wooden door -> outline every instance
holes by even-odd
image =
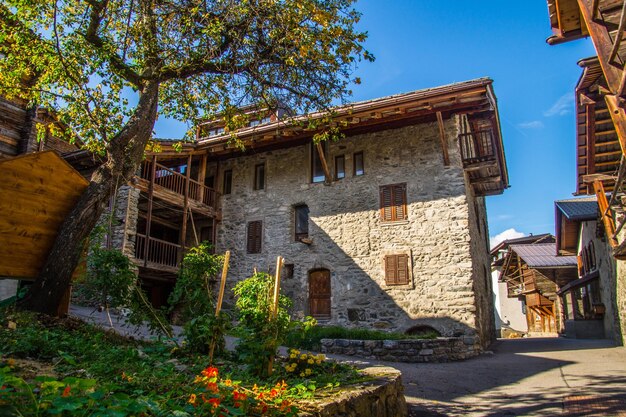
[[[325,269],[317,270],[309,272],[309,307],[311,316],[320,319],[329,319],[331,315],[331,294],[330,271]]]

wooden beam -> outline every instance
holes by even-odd
[[[610,91],[616,95],[619,91],[622,75],[622,70],[616,66],[610,63],[611,51],[613,47],[613,43],[605,26],[593,18],[594,9],[596,6],[594,0],[577,0],[585,23],[587,27],[598,56],[599,61]]]
[[[329,168],[325,157],[323,148],[320,141],[316,144],[316,148],[320,158],[325,175],[325,182],[326,184],[330,184],[332,182],[332,178],[330,174]]]
[[[436,114],[438,123],[440,138],[442,149],[444,166],[449,166],[450,162],[447,144],[447,140],[446,139],[442,113],[439,110]]]
[[[177,230],[180,226],[177,224],[161,218],[154,215],[154,212],[151,219],[152,224],[153,223],[154,223],[162,225],[172,229]],[[144,219],[147,219],[147,212],[144,212],[140,211],[138,215],[140,217]]]
[[[204,153],[201,158],[200,167],[198,173],[197,180],[201,185],[199,188],[199,195],[198,197],[199,201],[204,201],[204,195],[205,189],[204,189],[206,173],[207,159],[207,155],[208,154]],[[215,184],[213,184],[213,188],[216,189]]]
[[[612,248],[616,248],[618,245],[618,240],[614,237],[615,233],[615,228],[612,210],[610,208],[607,200],[605,191],[603,185],[601,181],[593,181],[593,187],[597,197],[598,206],[604,226],[608,242]]]
[[[619,107],[617,97],[613,95],[605,95],[604,97],[608,107],[610,116],[611,116],[618,138],[621,149],[623,154],[626,155],[626,114],[623,109]]]
[[[150,181],[148,191],[148,206],[147,210],[146,231],[146,235],[144,247],[144,266],[147,266],[149,249],[150,243],[150,237],[153,203],[154,185],[156,174],[157,156],[153,154],[152,159]]]
[[[585,105],[586,117],[586,133],[587,147],[586,151],[587,159],[587,174],[591,174],[595,173],[595,107],[595,103],[590,103]]]

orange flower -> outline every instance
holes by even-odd
[[[202,374],[203,375],[209,378],[217,377],[218,375],[218,369],[215,367],[213,367],[209,366],[201,372]]]
[[[272,389],[270,392],[270,397],[273,398],[279,395],[279,393],[276,389]]]
[[[246,400],[247,397],[245,393],[241,393],[237,391],[234,391],[233,393],[233,397],[235,401],[242,400]]]
[[[224,382],[225,385],[227,386],[231,386],[232,384],[232,383],[231,379],[226,379]]]
[[[280,406],[280,411],[285,411],[287,407],[289,407],[291,403],[287,400],[283,400]]]
[[[68,397],[70,394],[70,389],[71,389],[69,385],[67,385],[64,390],[62,394],[62,397]]]
[[[215,408],[217,408],[220,404],[221,400],[218,398],[210,398],[208,402]]]
[[[189,403],[193,405],[197,404],[196,403],[197,397],[196,399],[196,394],[191,394],[189,399],[188,402]]]
[[[219,391],[219,388],[217,383],[213,382],[209,382],[206,387],[208,391],[214,392],[215,393]]]

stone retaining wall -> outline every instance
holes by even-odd
[[[468,359],[481,353],[480,343],[473,337],[454,337],[446,338],[442,337],[435,339],[387,340],[358,340],[336,339],[321,339],[322,352],[327,353],[355,356],[371,359],[400,362],[444,362]]]
[[[403,392],[403,388],[400,371],[389,367],[373,367],[361,370],[364,375],[374,377],[371,381],[344,388],[336,394],[326,399],[298,402],[298,406],[301,411],[298,416],[303,417],[407,417],[407,407]]]

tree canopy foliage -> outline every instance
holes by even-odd
[[[138,97],[148,84],[158,85],[160,115],[189,123],[216,113],[229,114],[242,105],[261,102],[280,103],[301,111],[328,106],[332,101],[346,97],[353,69],[361,58],[372,58],[362,45],[366,35],[354,29],[360,14],[351,8],[352,0],[85,0],[4,0],[0,10],[0,53],[5,56],[0,63],[0,94],[11,98],[17,95],[54,111],[61,124],[55,126],[56,133],[101,151],[118,136],[136,110]]]
[[[61,227],[56,241],[40,274],[23,303],[24,307],[53,314],[69,284],[72,272],[80,257],[83,243],[105,208],[116,187],[130,180],[136,171],[150,139],[158,114],[193,124],[199,119],[221,112],[229,122],[235,120],[236,109],[245,104],[277,103],[300,112],[324,108],[348,95],[353,71],[360,60],[373,58],[361,45],[367,36],[354,28],[360,16],[352,7],[354,0],[1,0],[0,9],[0,94],[8,98],[20,98],[53,111],[58,122],[48,126],[53,134],[75,141],[106,156],[103,163],[94,172],[89,186]]]

